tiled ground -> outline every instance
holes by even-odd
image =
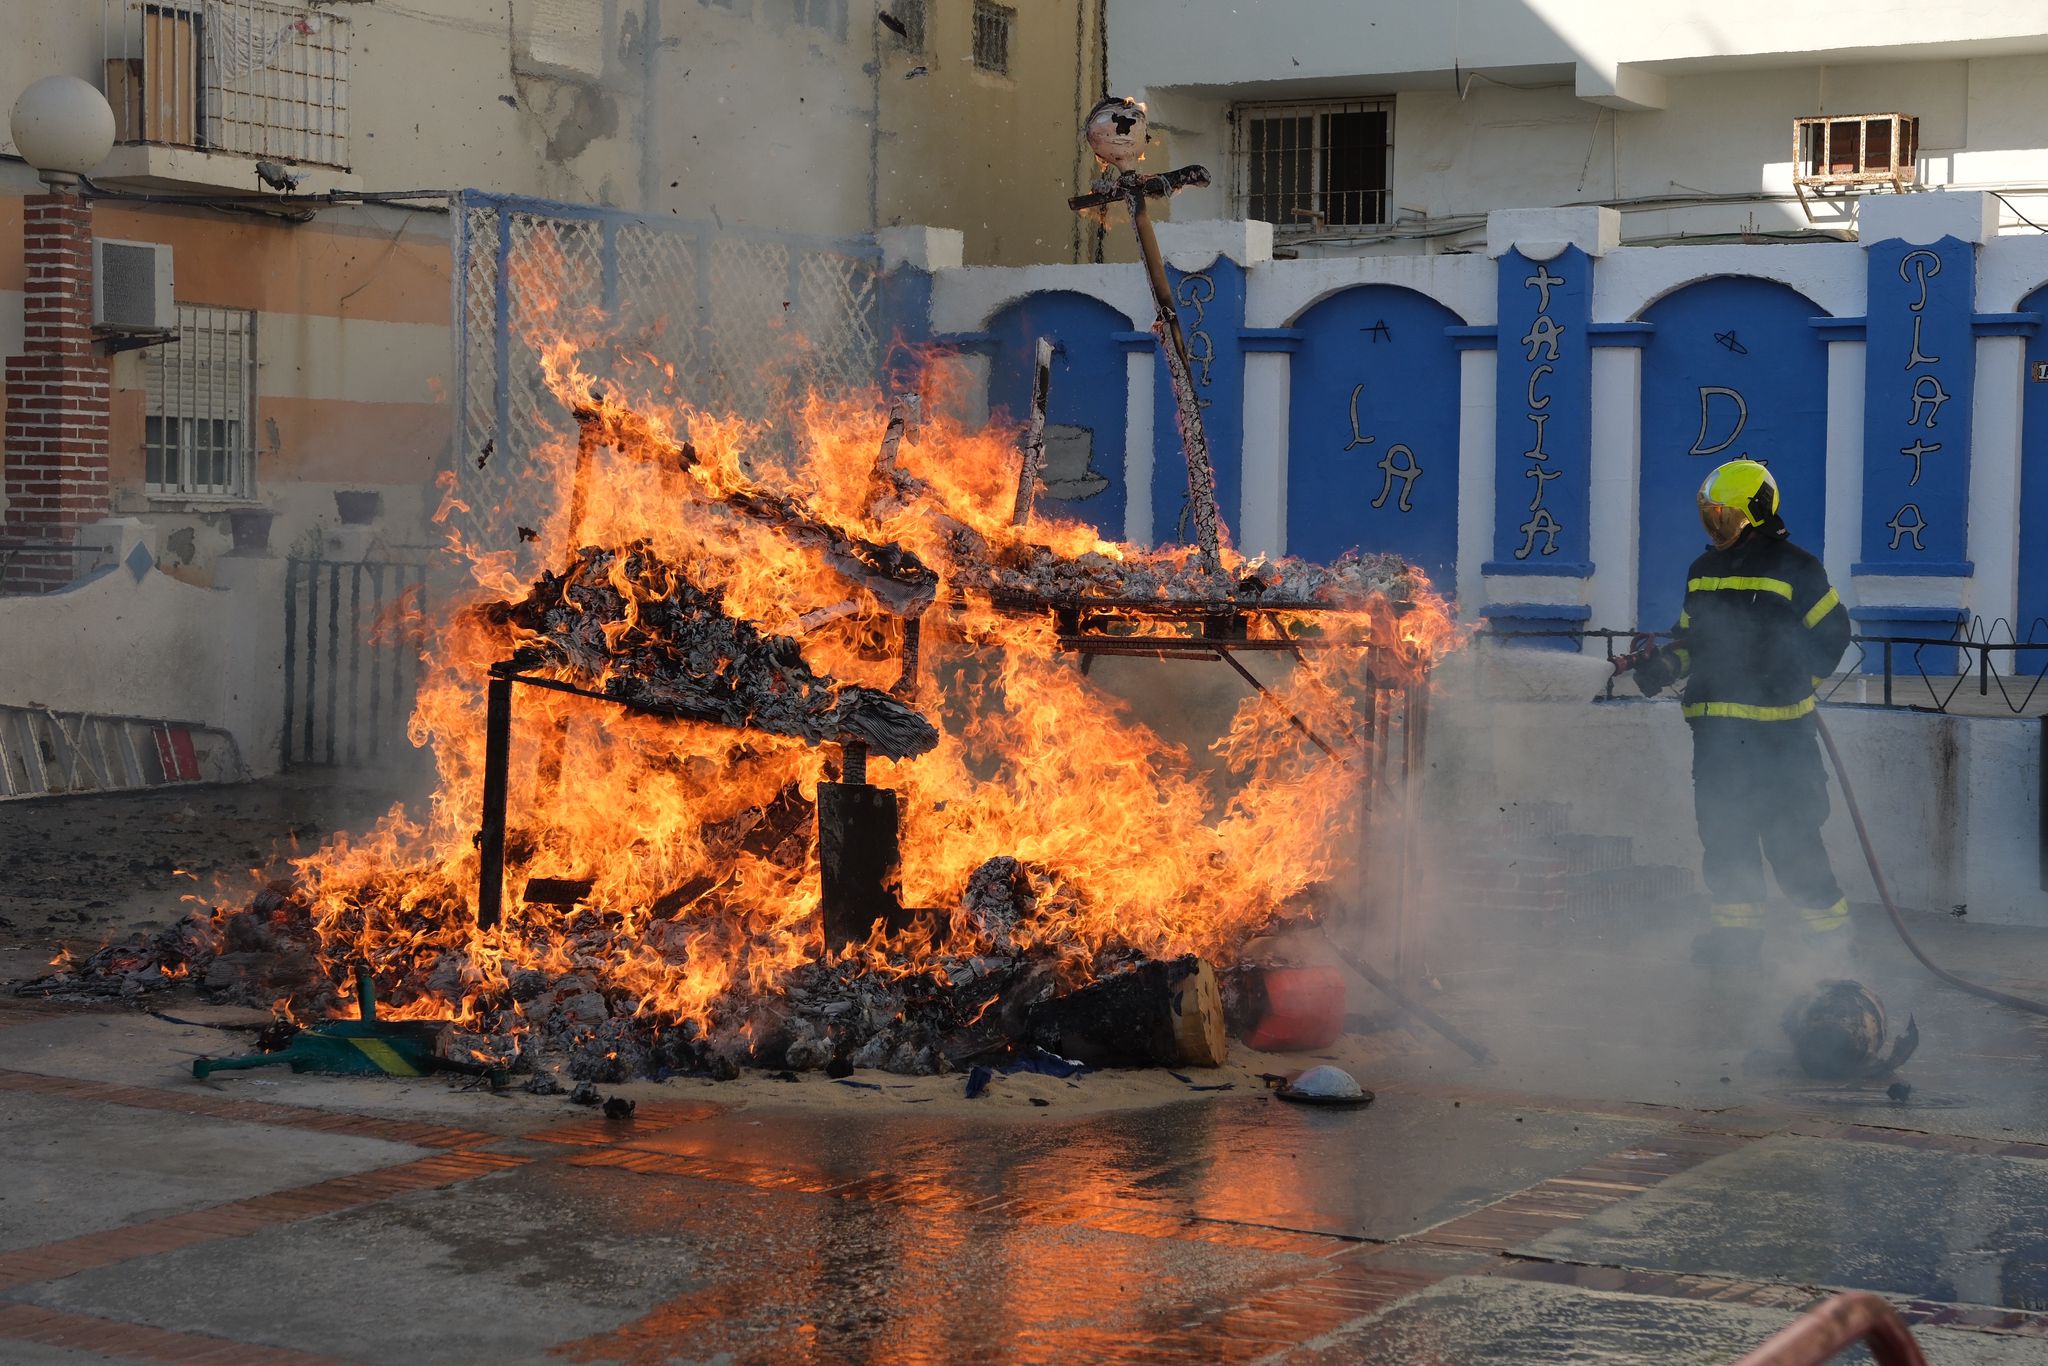
[[[1728,1114],[1626,1103],[1569,1105],[1459,1084],[1418,1067],[1364,1112],[1306,1112],[1248,1094],[1036,1124],[909,1109],[882,1113],[654,1099],[623,1125],[534,1098],[464,1097],[433,1081],[333,1092],[322,1108],[243,1098],[286,1089],[241,1075],[213,1087],[175,1081],[180,1062],[158,1040],[157,1085],[0,1071],[0,1137],[28,1175],[0,1203],[0,1362],[173,1362],[1218,1361],[1729,1362],[1833,1285],[1871,1285],[1907,1308],[1936,1365],[2048,1360],[2039,1222],[2048,1150],[2020,1142],[1908,1133],[1760,1106]],[[32,1038],[65,1059],[132,1016],[0,1010],[0,1038]],[[475,1128],[390,1116],[453,1105],[473,1107]]]

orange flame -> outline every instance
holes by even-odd
[[[988,567],[1065,559],[1114,577],[1129,569],[1191,574],[1190,552],[1117,545],[1080,521],[1046,518],[1010,525],[1019,458],[1013,429],[971,427],[946,415],[941,375],[928,376],[927,418],[884,469],[877,460],[887,412],[879,396],[802,398],[782,431],[676,401],[674,376],[642,355],[609,355],[602,379],[585,368],[596,351],[553,336],[541,349],[544,384],[561,406],[556,437],[519,469],[497,453],[508,496],[540,506],[532,531],[478,517],[446,476],[440,518],[468,583],[461,594],[436,593],[439,620],[388,620],[378,629],[421,634],[427,653],[410,738],[433,749],[439,783],[423,810],[395,808],[365,835],[340,834],[294,863],[334,982],[361,958],[377,964],[387,1016],[474,1019],[489,1005],[500,1028],[519,1027],[511,982],[522,971],[582,975],[645,1018],[708,1024],[716,1004],[736,991],[772,991],[790,970],[836,950],[877,973],[910,971],[939,954],[986,951],[990,937],[960,907],[969,875],[989,857],[1011,854],[1031,870],[1038,904],[1011,943],[1056,954],[1071,980],[1108,949],[1227,958],[1242,940],[1354,860],[1366,764],[1325,755],[1284,712],[1343,752],[1370,732],[1370,694],[1359,649],[1311,648],[1324,640],[1371,640],[1374,669],[1412,681],[1458,639],[1448,610],[1414,573],[1402,604],[1376,596],[1249,618],[1249,638],[1300,660],[1265,696],[1250,694],[1206,760],[1162,739],[1130,706],[1083,677],[1048,611],[1016,611],[992,590]],[[928,909],[907,932],[828,947],[818,926],[819,871],[807,810],[832,756],[797,739],[628,713],[605,702],[518,688],[508,813],[505,921],[490,933],[475,928],[485,671],[523,642],[476,607],[528,594],[536,566],[559,567],[580,547],[641,544],[765,633],[793,637],[816,674],[884,690],[897,682],[904,625],[825,556],[729,504],[736,497],[782,499],[851,537],[903,546],[939,574],[937,602],[922,619],[923,683],[913,700],[941,729],[937,748],[907,762],[872,761],[870,780],[902,794],[903,902]],[[622,555],[611,568],[628,613],[605,630],[615,648],[634,628],[637,608],[675,589],[659,572],[633,578]],[[591,888],[574,909],[521,903],[529,877],[587,880]],[[548,262],[520,265],[524,315],[536,329],[550,324]],[[1229,553],[1222,593],[1261,566]],[[1113,610],[1099,614],[1107,630],[1142,629]]]

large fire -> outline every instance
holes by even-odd
[[[1248,615],[1252,639],[1373,640],[1370,668],[1417,677],[1456,637],[1448,612],[1416,571],[1386,560],[1356,560],[1336,573],[1228,554],[1223,575],[1202,575],[1189,552],[1108,543],[1090,525],[1043,516],[1012,526],[1019,460],[1014,427],[966,427],[933,392],[923,421],[883,458],[888,406],[880,395],[804,398],[780,432],[672,400],[673,379],[645,358],[609,357],[602,378],[584,368],[593,351],[557,339],[544,347],[545,386],[560,404],[560,435],[525,468],[501,471],[522,505],[552,508],[532,529],[443,515],[468,587],[422,627],[428,663],[410,734],[432,750],[439,780],[430,802],[296,860],[295,900],[308,907],[329,981],[368,960],[392,1015],[470,1020],[497,1034],[519,1030],[516,977],[577,973],[648,1025],[712,1027],[723,1001],[774,992],[800,966],[834,957],[880,975],[919,971],[943,956],[1032,952],[1057,960],[1064,981],[1084,980],[1108,956],[1199,954],[1226,963],[1248,934],[1301,909],[1303,892],[1353,871],[1365,773],[1354,752],[1372,727],[1364,650],[1305,650],[1268,697],[1249,693],[1207,762],[1162,739],[1131,706],[1084,677],[1050,610],[1029,605],[1033,583],[1056,595],[1087,583],[1148,598],[1237,599],[1312,585],[1323,610]],[[766,636],[790,638],[814,675],[898,695],[938,726],[937,747],[905,761],[873,760],[868,780],[901,794],[903,904],[920,909],[911,928],[846,945],[824,943],[813,803],[819,781],[837,777],[838,747],[765,731],[645,715],[602,701],[521,686],[511,750],[503,923],[480,930],[476,914],[487,670],[537,641],[503,607],[530,597],[534,566],[562,570],[585,546],[615,551],[604,574],[627,608],[603,635],[624,656],[641,642],[640,611],[688,585]],[[918,686],[901,688],[904,622],[812,537],[797,536],[762,508],[790,510],[858,542],[902,547],[938,575],[934,604],[922,616]],[[977,867],[1006,854],[1030,871],[1036,913],[999,936],[966,910],[963,894]],[[535,877],[589,882],[575,906],[526,903],[519,891]],[[450,480],[443,512],[467,511]],[[569,679],[566,669],[542,665],[531,676]],[[1333,759],[1305,733],[1335,740]]]

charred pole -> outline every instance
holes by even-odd
[[[1165,198],[1180,189],[1210,185],[1209,172],[1198,164],[1156,175],[1141,174],[1136,168],[1144,153],[1148,127],[1144,105],[1125,97],[1105,96],[1089,114],[1083,133],[1103,172],[1088,193],[1068,199],[1074,211],[1103,211],[1120,201],[1128,208],[1156,306],[1158,331],[1176,404],[1176,415],[1188,469],[1189,503],[1203,568],[1211,572],[1220,570],[1220,532],[1214,473],[1194,384],[1192,362],[1148,208],[1149,198]]]
[[[1037,485],[1043,464],[1053,346],[1049,339],[1040,336],[1035,345],[1032,395],[1023,456],[1013,509],[1012,525],[1022,526],[1028,523],[1033,510]]]

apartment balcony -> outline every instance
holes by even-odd
[[[103,88],[115,113],[117,144],[98,177],[109,182],[182,189],[217,188],[246,192],[256,187],[254,165],[259,158],[293,167],[349,171],[349,23],[328,10],[259,0],[105,0]],[[322,188],[347,187],[347,181],[321,176]]]

